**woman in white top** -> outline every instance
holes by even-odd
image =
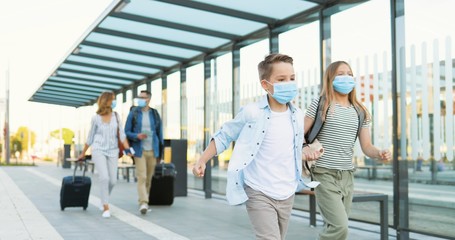
[[[113,112],[113,108],[115,108],[116,104],[115,96],[113,92],[103,92],[98,99],[98,109],[95,116],[92,117],[91,126],[86,143],[82,152],[79,157],[80,159],[84,157],[88,148],[91,147],[92,159],[99,174],[100,194],[101,200],[103,207],[103,212],[102,216],[105,218],[109,218],[111,214],[109,210],[109,196],[117,180],[117,170],[119,149],[118,146],[118,138],[120,137],[121,140],[125,149],[129,149],[129,145],[124,132],[123,125],[116,112]],[[117,135],[118,132],[120,136]]]

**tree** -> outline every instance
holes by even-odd
[[[64,144],[72,144],[73,140],[73,139],[75,135],[73,131],[67,128],[63,128],[61,129],[57,129],[51,132],[50,131],[50,136],[57,139],[62,139],[63,137]]]
[[[30,141],[30,147],[33,147],[35,143],[36,139],[36,134],[32,131],[29,130],[28,127],[22,126],[20,126],[14,136],[15,138],[15,140],[19,141],[21,144],[21,150],[28,151],[29,143],[29,139]]]

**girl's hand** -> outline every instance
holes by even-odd
[[[380,150],[379,153],[380,159],[383,160],[390,161],[392,158],[391,152],[387,149],[382,149],[384,150]]]

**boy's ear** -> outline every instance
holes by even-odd
[[[261,85],[264,90],[267,89],[267,82],[266,81],[268,80],[264,79],[261,79],[263,80],[260,80]]]

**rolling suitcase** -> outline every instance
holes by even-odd
[[[74,167],[74,172],[72,176],[67,176],[63,178],[62,185],[60,193],[60,204],[62,212],[67,207],[83,207],[84,210],[86,210],[88,206],[88,202],[90,191],[91,185],[91,181],[90,177],[84,176],[87,169],[87,163],[84,158],[84,165],[83,176],[76,176],[76,172],[77,166]]]
[[[175,165],[171,163],[160,163],[156,165],[155,170],[154,177],[153,175],[152,180],[151,187],[149,197],[149,205],[172,205],[174,198],[174,184],[176,173],[175,169]]]

